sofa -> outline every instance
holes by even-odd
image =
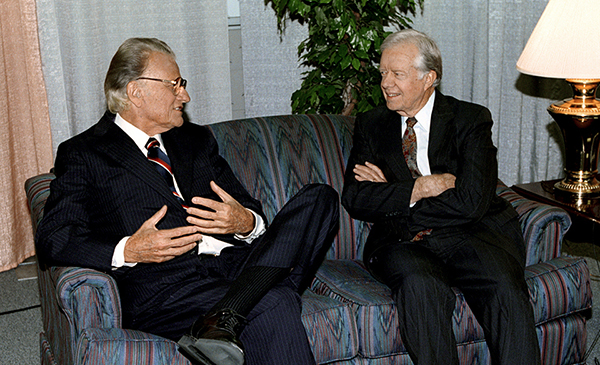
[[[388,288],[375,280],[361,262],[363,246],[371,225],[351,219],[341,207],[340,230],[309,288],[303,295],[302,319],[318,364],[412,364],[400,338],[397,326],[397,313]],[[345,165],[351,148],[354,118],[337,115],[283,115],[230,121],[209,125],[219,143],[221,152],[250,193],[262,202],[267,217],[271,219],[284,203],[304,184],[314,182],[328,183],[341,193]],[[39,282],[44,331],[40,335],[41,363],[49,364],[190,364],[178,352],[175,342],[146,333],[122,328],[119,291],[113,279],[105,273],[78,267],[39,267]],[[525,274],[534,313],[543,364],[583,364],[587,340],[586,321],[591,312],[592,300],[589,271],[585,259],[561,255],[562,238],[572,223],[564,210],[522,198],[499,180],[496,193],[508,200],[519,214],[527,249],[527,266]],[[461,364],[491,364],[482,331],[460,292],[456,289],[456,305],[453,322]],[[43,214],[43,207],[53,175],[49,173],[30,178],[25,184],[34,232]]]

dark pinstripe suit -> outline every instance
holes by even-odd
[[[313,265],[327,249],[337,225],[337,193],[327,186],[311,186],[305,189],[284,207],[265,234],[249,245],[228,236],[216,237],[235,245],[216,258],[198,256],[195,250],[160,264],[139,264],[133,267],[112,270],[111,261],[115,246],[121,238],[131,235],[164,204],[169,209],[156,228],[165,229],[187,225],[185,212],[154,167],[139,150],[132,140],[114,123],[114,115],[106,113],[96,125],[60,145],[55,164],[56,179],[52,183],[44,217],[37,232],[36,243],[40,261],[49,265],[90,267],[112,274],[119,285],[124,315],[124,327],[140,329],[177,340],[198,316],[211,308],[223,295],[244,264],[294,268],[290,278],[269,293],[248,316],[250,323],[241,335],[248,353],[247,363],[268,363],[279,357],[289,359],[290,351],[306,352],[308,345],[299,315],[299,283],[312,273]],[[249,195],[234,175],[226,161],[218,155],[217,142],[207,128],[189,123],[164,133],[162,138],[183,197],[189,204],[194,195],[219,200],[209,186],[210,180],[214,181],[244,206],[264,216],[259,202]],[[275,331],[277,338],[263,337],[265,331]],[[309,361],[298,355],[298,364]]]
[[[497,172],[496,150],[491,139],[492,118],[487,108],[444,96],[438,91],[435,98],[430,127],[428,154],[432,174],[450,173],[456,176],[456,186],[435,197],[420,200],[412,209],[409,203],[414,183],[402,152],[402,128],[400,115],[383,106],[359,116],[356,121],[353,147],[346,172],[342,203],[352,217],[374,223],[365,247],[364,260],[373,274],[392,288],[400,314],[402,336],[412,358],[422,364],[457,363],[451,321],[455,298],[450,286],[459,286],[485,330],[492,357],[506,364],[533,364],[539,355],[527,290],[523,275],[525,252],[521,229],[515,212],[506,201],[496,196]],[[373,163],[382,169],[388,183],[358,182],[352,170],[355,164]],[[408,242],[418,231],[433,228],[432,234],[418,244]],[[501,318],[508,311],[517,312]]]

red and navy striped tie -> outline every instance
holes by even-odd
[[[165,180],[167,184],[171,190],[173,194],[178,200],[184,208],[188,208],[184,200],[181,196],[177,191],[175,187],[174,180],[168,156],[160,149],[160,142],[154,138],[150,138],[146,144],[146,147],[148,151],[148,159],[154,162],[157,170]]]

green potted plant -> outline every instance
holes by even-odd
[[[300,89],[292,94],[292,113],[326,113],[350,115],[365,111],[383,103],[383,97],[379,85],[380,77],[377,65],[380,56],[379,49],[382,42],[389,33],[383,29],[390,26],[398,28],[409,28],[411,21],[407,14],[415,14],[418,6],[422,7],[423,0],[265,0],[266,5],[270,4],[277,16],[279,33],[283,35],[287,19],[308,25],[309,36],[298,47],[298,55],[302,65],[307,67],[307,71],[303,72],[303,81]]]

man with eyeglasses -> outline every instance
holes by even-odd
[[[36,237],[39,262],[47,265],[88,267],[109,273],[117,280],[121,298],[124,328],[138,329],[178,341],[180,352],[195,364],[315,364],[300,316],[300,295],[338,229],[338,195],[330,186],[315,184],[306,186],[283,207],[268,228],[259,202],[251,197],[234,175],[226,161],[219,155],[216,141],[208,128],[183,121],[183,108],[190,98],[171,49],[159,39],[133,38],[123,43],[112,60],[105,81],[105,93],[109,110],[95,126],[59,145],[55,164],[56,175]]]

